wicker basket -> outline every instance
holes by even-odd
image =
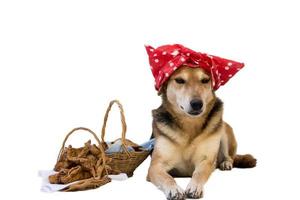
[[[66,156],[65,145],[69,137],[76,132],[80,130],[83,131],[87,132],[91,134],[92,134],[98,145],[96,146],[99,148],[101,155],[100,153],[100,157],[102,160],[102,165],[105,169],[105,166],[107,161],[104,151],[103,147],[99,139],[96,134],[91,130],[87,128],[83,127],[79,127],[72,129],[65,137],[65,139],[64,139],[60,150],[57,158],[57,162],[64,159],[65,158],[62,158]],[[57,167],[55,165],[55,171],[58,171]],[[108,174],[107,172],[106,170],[106,174]]]
[[[70,184],[66,187],[59,191],[66,191],[64,192],[92,189],[99,187],[106,184],[112,180],[108,176],[109,172],[107,170],[111,168],[107,164],[107,159],[108,159],[105,155],[103,147],[99,139],[95,133],[89,129],[82,127],[78,127],[70,131],[66,136],[61,147],[54,170],[59,172],[56,174],[49,176],[49,180],[52,179],[55,183],[59,175],[61,170],[64,171],[71,166],[60,165],[61,161],[65,160],[67,156],[67,149],[65,146],[66,142],[70,136],[77,131],[80,130],[88,132],[93,135],[97,142],[96,148],[98,148],[99,152],[97,156],[97,162],[95,166],[89,166],[91,169],[90,175],[85,174],[83,177],[79,177],[78,174],[73,177],[71,176],[72,172],[69,171],[67,172],[69,177],[64,177],[65,179],[70,177]],[[78,150],[83,149],[83,147],[79,148],[72,148]],[[72,166],[70,170],[76,168],[75,166]],[[87,159],[86,157],[81,159]]]
[[[118,100],[115,100],[111,101],[107,109],[105,114],[104,119],[101,135],[102,142],[104,143],[104,139],[105,135],[106,125],[109,113],[113,104],[117,104],[120,111],[121,120],[122,128],[121,144],[122,148],[125,151],[113,153],[106,153],[106,157],[112,158],[110,165],[112,169],[122,171],[120,172],[126,173],[128,177],[132,176],[134,171],[147,157],[150,153],[150,151],[143,150],[141,151],[133,151],[129,152],[127,148],[125,137],[126,133],[126,128],[127,128],[125,120],[124,112],[123,107],[119,101]]]

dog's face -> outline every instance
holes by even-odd
[[[204,70],[200,68],[193,68],[184,66],[175,71],[167,83],[165,91],[167,99],[172,106],[174,111],[180,114],[185,114],[189,116],[194,117],[201,116],[201,113],[205,112],[205,110],[209,102],[211,102],[215,97],[215,95],[212,87],[211,80],[210,76],[206,74]]]

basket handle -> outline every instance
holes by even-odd
[[[98,144],[101,154],[101,157],[103,161],[102,165],[105,166],[106,164],[106,158],[104,150],[99,139],[95,133],[91,130],[87,128],[83,127],[79,127],[72,129],[65,137],[64,142],[63,140],[62,146],[59,152],[57,160],[59,160],[60,157],[63,152],[63,151],[65,147],[66,142],[70,136],[71,135],[75,132],[79,130],[83,130],[88,132],[92,134],[96,140]],[[107,169],[106,172],[108,175]]]
[[[125,119],[124,110],[122,104],[117,100],[112,100],[109,104],[109,105],[107,109],[104,117],[102,129],[101,134],[101,139],[103,143],[104,141],[106,126],[107,122],[109,113],[113,104],[117,104],[120,111],[120,115],[122,127],[122,134],[121,139],[122,147],[127,154],[129,156],[130,156],[130,152],[128,151],[125,138],[126,134],[127,127]]]

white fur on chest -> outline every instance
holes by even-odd
[[[188,133],[180,132],[162,124],[157,124],[159,129],[166,135],[170,138],[163,136],[158,136],[155,147],[155,151],[159,153],[168,164],[183,170],[193,168],[194,165],[204,160],[208,159],[213,160],[216,156],[218,152],[222,133],[224,130],[222,127],[219,131],[212,134],[200,134],[192,140],[191,142]]]

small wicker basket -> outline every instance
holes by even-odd
[[[107,158],[105,155],[103,147],[99,139],[95,133],[91,130],[87,128],[83,127],[79,127],[73,129],[66,135],[61,148],[58,155],[57,162],[54,169],[57,173],[48,177],[51,183],[61,184],[65,184],[69,183],[71,184],[59,191],[76,191],[96,188],[106,184],[112,180],[108,176],[109,173],[108,170],[110,168],[107,164]],[[74,158],[85,160],[86,163],[89,163],[89,165],[85,165],[86,168],[88,166],[89,170],[84,172],[81,171],[75,172],[77,170],[72,170],[81,165],[79,160],[73,163],[73,164],[77,163],[74,166],[67,164],[67,167],[64,163],[66,162],[68,155],[68,149],[69,148],[65,147],[66,142],[71,135],[79,130],[88,132],[93,135],[98,144],[93,146],[97,149],[94,149],[94,155],[98,162],[94,165],[90,162],[89,162],[87,157],[83,158],[80,156]],[[83,147],[79,148],[75,148],[69,147],[76,151],[76,150],[80,150],[84,149]],[[63,175],[61,177],[61,171]]]
[[[72,129],[65,137],[64,139],[57,158],[57,163],[62,160],[64,160],[67,155],[65,154],[68,153],[64,150],[66,150],[66,146],[65,145],[70,136],[76,132],[80,131],[84,131],[89,133],[93,136],[96,141],[98,145],[96,146],[99,148],[100,152],[99,158],[100,157],[102,161],[102,164],[103,168],[106,164],[106,157],[104,151],[104,149],[100,141],[100,140],[94,132],[88,128],[82,127],[79,127]],[[55,166],[54,170],[57,171],[61,170],[60,169],[60,167]]]
[[[103,127],[102,126],[101,137],[102,143],[106,142],[104,141],[106,126],[109,113],[113,104],[117,104],[120,111],[121,120],[122,128],[121,144],[123,151],[112,153],[106,153],[106,156],[112,159],[110,163],[111,168],[117,171],[119,170],[120,171],[127,174],[128,178],[132,176],[135,169],[147,158],[150,153],[151,152],[146,150],[136,151],[128,151],[128,145],[127,147],[125,136],[127,127],[125,119],[123,107],[121,103],[117,100],[112,100],[114,101],[111,101],[106,111],[104,118]]]

